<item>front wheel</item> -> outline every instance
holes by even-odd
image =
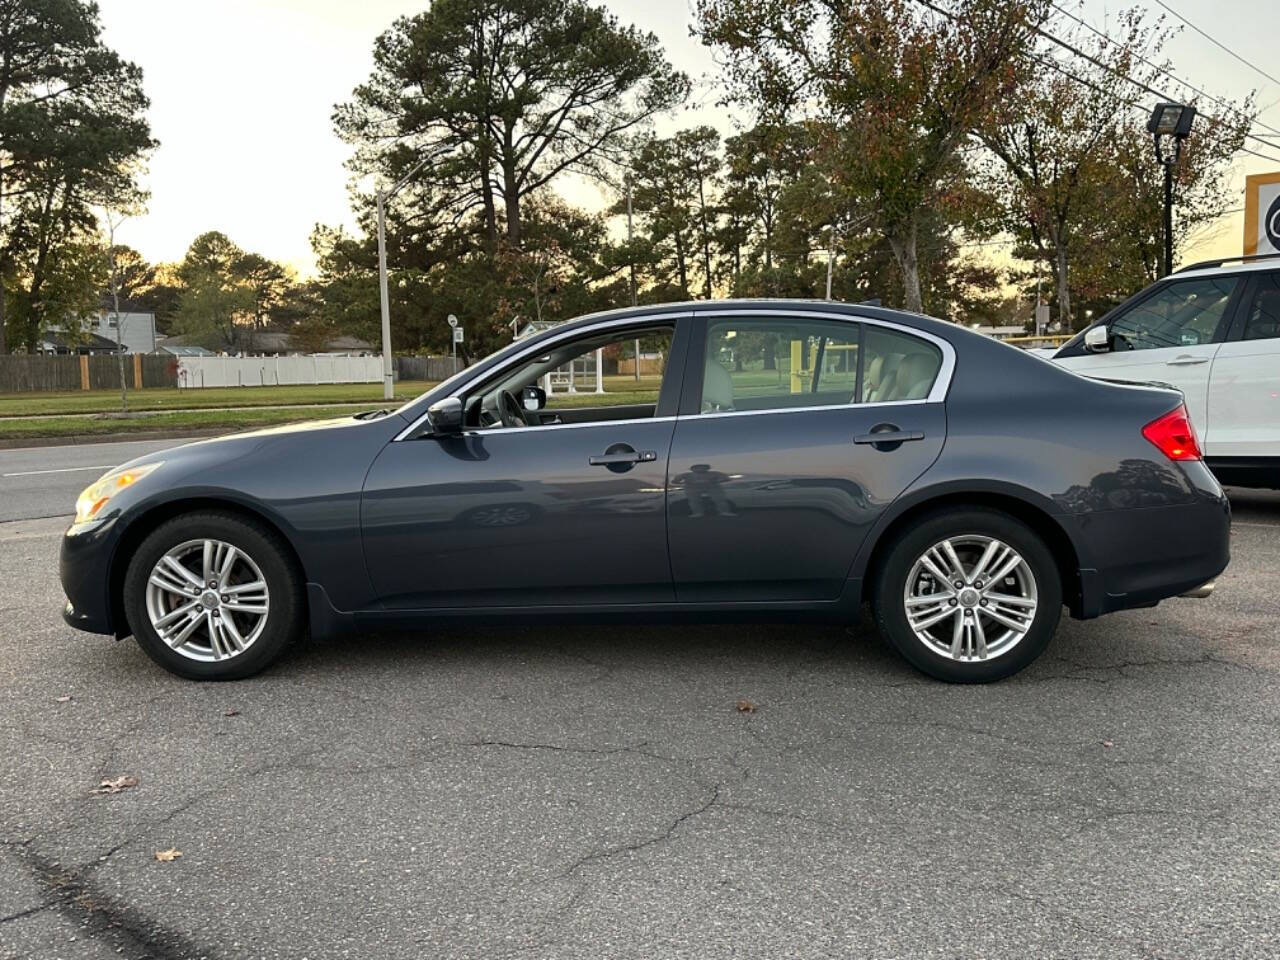
[[[235,514],[202,510],[170,519],[147,536],[132,557],[123,580],[123,603],[130,628],[140,645],[152,659],[172,672],[191,679],[223,680],[248,677],[268,666],[301,631],[307,615],[302,580],[284,544],[274,532]]]
[[[922,672],[949,682],[989,682],[1013,675],[1034,661],[1045,650],[1060,620],[1063,588],[1056,562],[1042,539],[1029,526],[1002,512],[980,508],[964,508],[931,514],[899,534],[889,548],[876,583],[874,602],[877,624],[898,651]]]

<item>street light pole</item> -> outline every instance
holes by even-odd
[[[378,265],[379,277],[383,371],[383,400],[392,400],[394,396],[394,379],[391,350],[388,280],[385,235],[385,210],[384,195],[380,190],[376,196]]]
[[[1197,112],[1194,107],[1172,103],[1161,103],[1156,105],[1148,124],[1148,130],[1154,137],[1156,159],[1164,168],[1163,255],[1165,276],[1173,273],[1173,239],[1172,218],[1173,196],[1173,168],[1179,161],[1183,141],[1189,136]]]
[[[383,369],[383,400],[394,399],[394,377],[391,348],[389,298],[385,230],[385,204],[401,190],[426,163],[440,155],[444,151],[438,151],[423,157],[399,180],[388,189],[376,191],[377,235]]]

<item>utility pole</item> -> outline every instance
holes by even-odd
[[[392,363],[388,281],[385,230],[385,203],[395,196],[426,163],[438,156],[439,152],[427,154],[420,160],[399,180],[388,189],[376,191],[377,237],[383,367],[383,400],[394,399],[394,375]]]
[[[634,308],[637,304],[637,292],[634,257],[634,252],[632,247],[633,231],[633,220],[631,174],[627,172],[625,179],[627,214],[627,235],[629,262],[631,304]],[[637,337],[634,344],[634,379],[639,382],[640,376],[640,341]]]
[[[114,318],[115,318],[118,367],[121,395],[121,413],[127,413],[127,387],[119,299],[119,282],[118,253],[115,242],[115,228],[125,220],[125,215],[120,215],[114,220],[108,212],[107,220],[111,261],[111,278]]]

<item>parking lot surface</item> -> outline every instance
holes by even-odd
[[[904,665],[868,626],[755,625],[483,628],[305,644],[264,676],[233,684],[191,684],[160,671],[133,642],[81,635],[61,624],[55,552],[65,520],[20,519],[0,526],[0,957],[317,958],[1115,957],[1264,957],[1280,949],[1280,495],[1253,492],[1234,497],[1233,562],[1211,600],[1179,600],[1082,624],[1066,619],[1043,659],[1015,679],[987,687],[942,686]],[[93,791],[124,776],[138,781],[114,793]]]

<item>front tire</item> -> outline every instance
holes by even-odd
[[[307,616],[303,580],[285,544],[275,532],[239,515],[217,511],[199,511],[175,517],[161,524],[145,538],[131,559],[123,581],[123,604],[129,625],[140,646],[155,662],[181,677],[202,680],[228,680],[246,678],[269,666],[301,633]]]
[[[877,578],[873,599],[877,626],[904,658],[922,671],[944,681],[962,683],[992,682],[1016,674],[1040,656],[1051,640],[1061,616],[1062,587],[1059,569],[1043,539],[1024,523],[1007,514],[987,508],[967,507],[931,513],[898,534],[889,546]]]

